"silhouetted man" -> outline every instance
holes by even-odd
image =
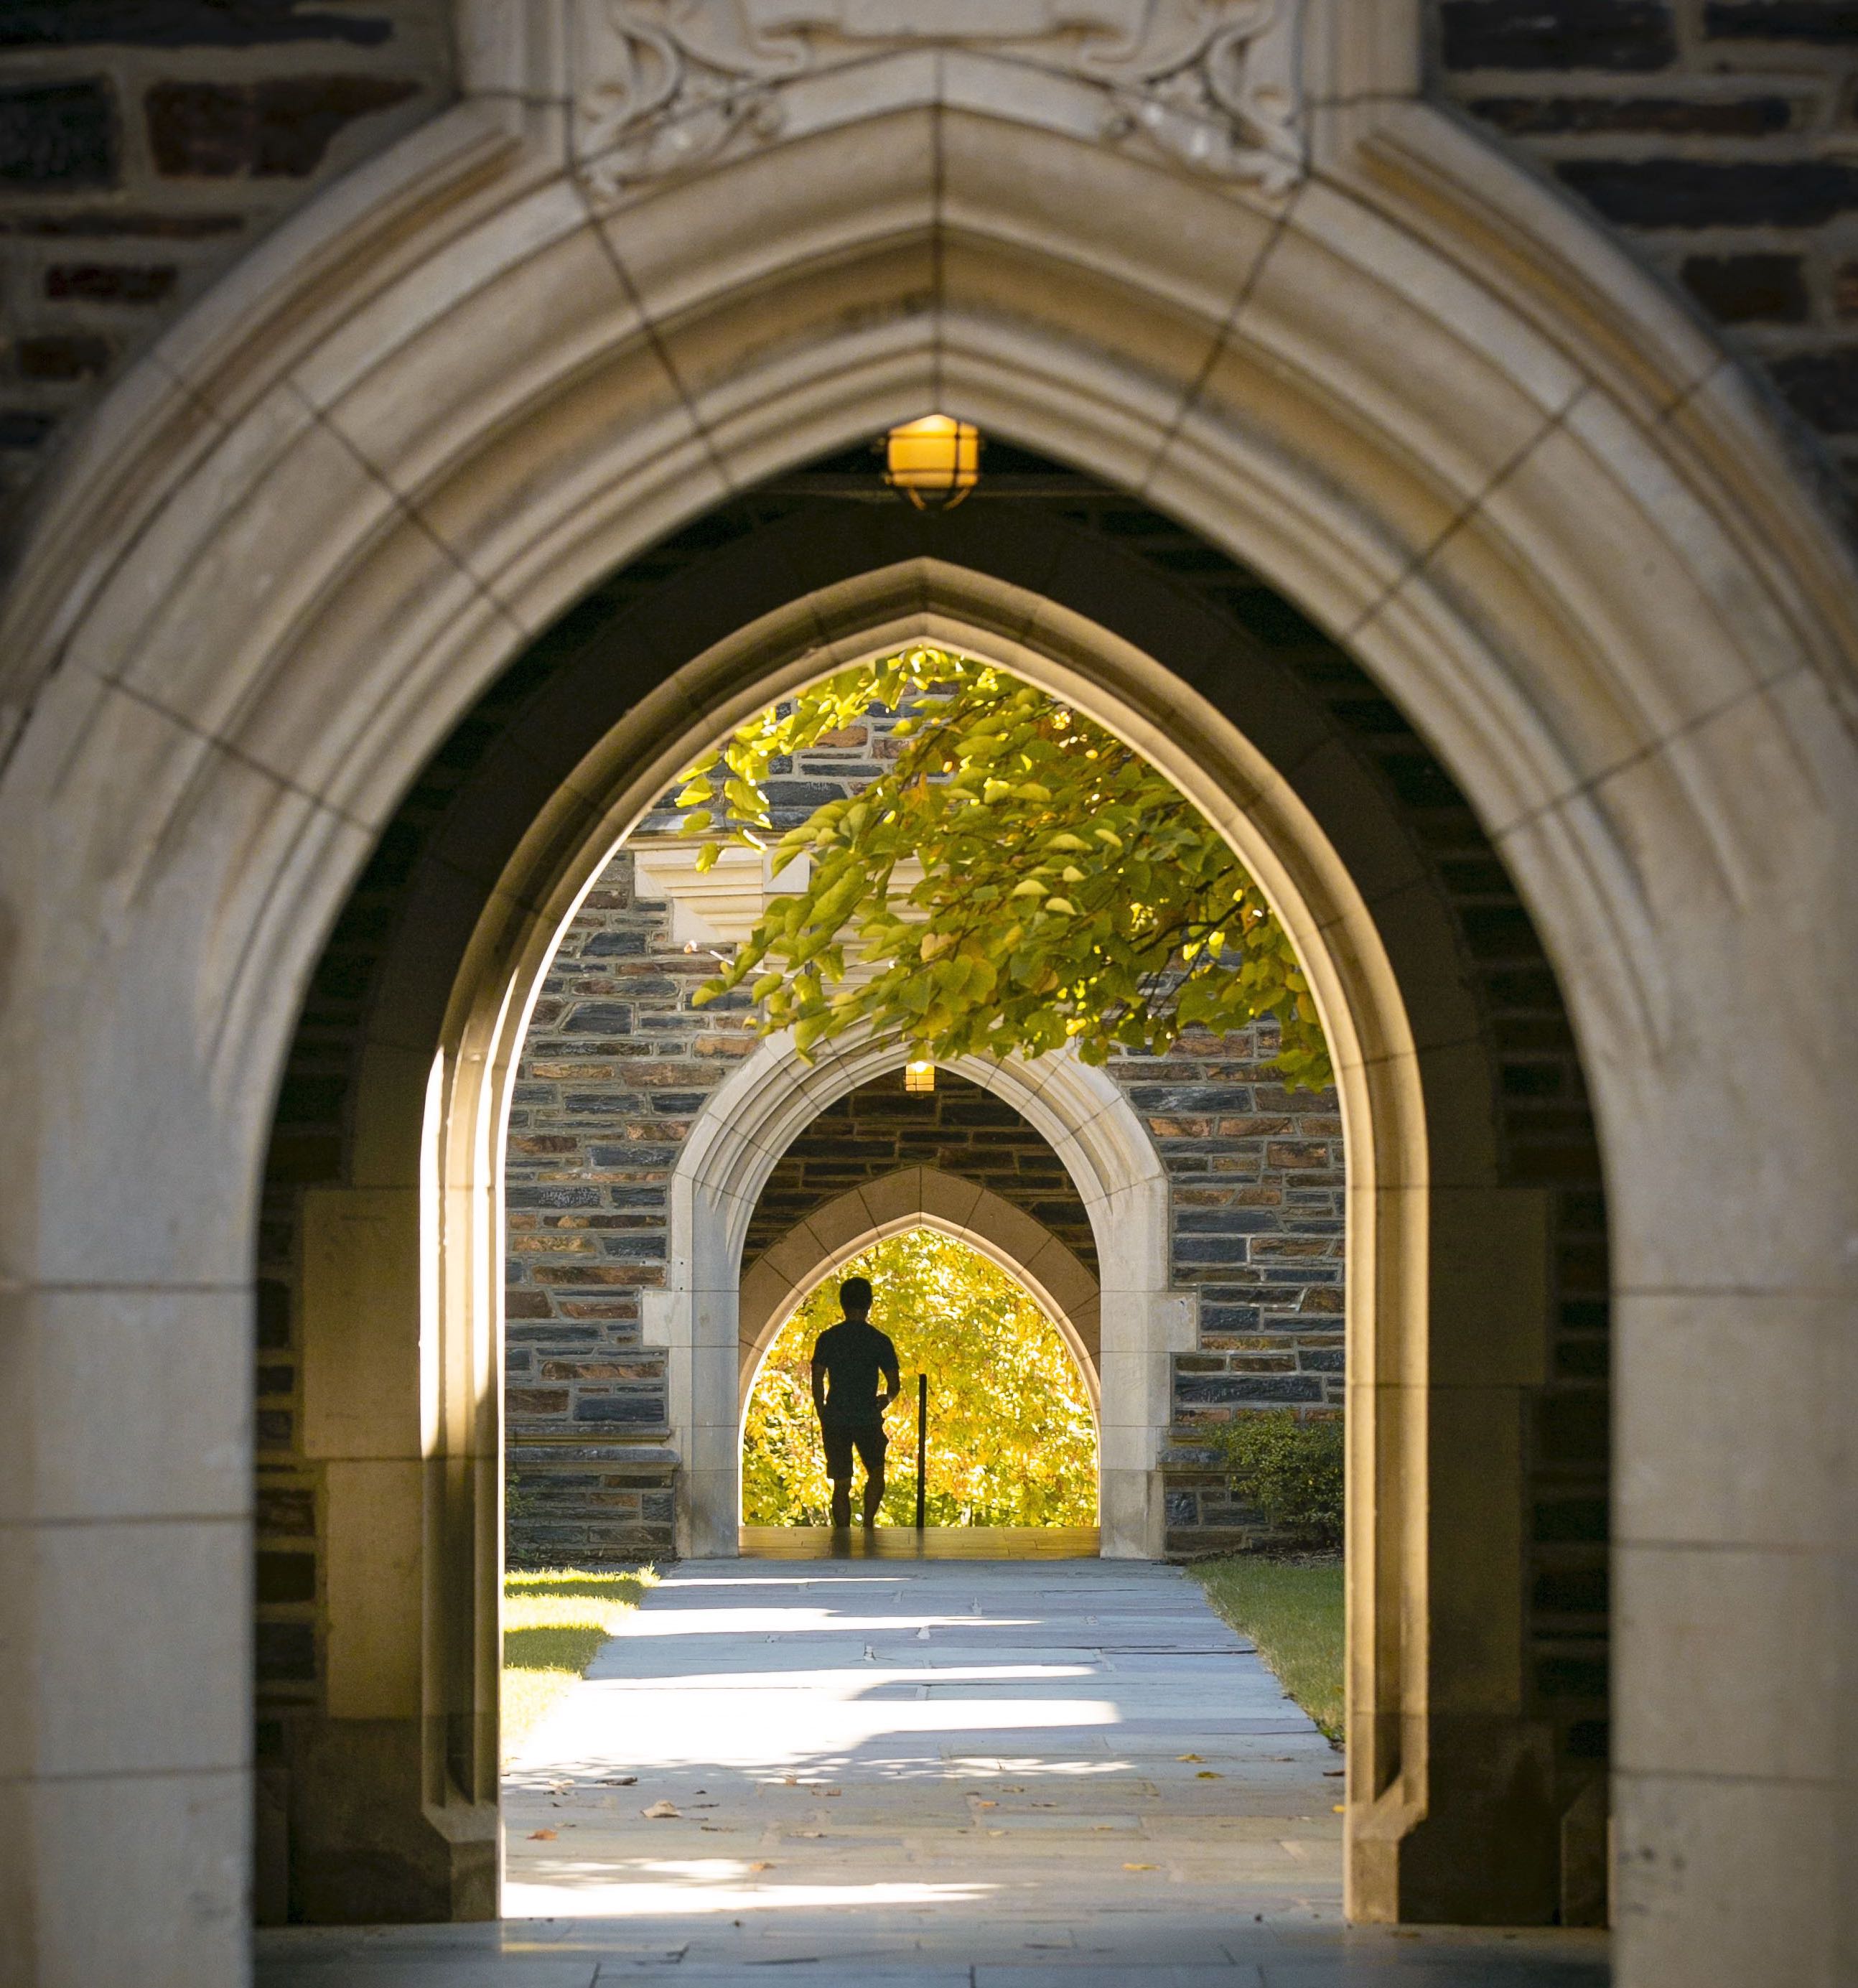
[[[854,1450],[864,1465],[863,1523],[873,1526],[885,1489],[884,1458],[887,1441],[883,1415],[900,1391],[900,1375],[897,1352],[890,1337],[869,1324],[873,1288],[867,1280],[856,1276],[843,1283],[838,1294],[845,1317],[820,1334],[812,1357],[812,1391],[822,1428],[828,1475],[833,1483],[831,1516],[835,1528],[849,1528]]]

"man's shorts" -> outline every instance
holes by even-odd
[[[833,1480],[843,1480],[852,1475],[854,1448],[868,1477],[882,1472],[887,1440],[887,1433],[881,1421],[867,1423],[823,1425],[823,1428],[827,1476]]]

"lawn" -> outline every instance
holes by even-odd
[[[657,1577],[649,1567],[628,1574],[564,1568],[506,1573],[505,1584],[502,1718],[502,1743],[506,1756],[516,1749],[570,1685],[583,1675],[594,1656]]]
[[[1292,1696],[1333,1743],[1342,1743],[1344,1719],[1344,1570],[1340,1560],[1293,1561],[1241,1555],[1196,1563],[1187,1570],[1201,1582],[1215,1611],[1256,1644],[1258,1652]]]

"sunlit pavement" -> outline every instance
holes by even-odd
[[[1343,1929],[1340,1916],[1340,1758],[1184,1574],[1157,1565],[1077,1560],[1048,1562],[697,1563],[674,1568],[512,1765],[505,1788],[505,1922],[495,1926],[279,1932],[260,1937],[262,1988],[572,1988],[659,1976],[698,1988],[772,1981],[902,1988],[1086,1988],[1120,1982],[1286,1988],[1372,1983],[1593,1988],[1607,1980],[1604,1942],[1596,1936]]]

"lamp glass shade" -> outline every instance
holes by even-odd
[[[885,442],[885,482],[904,494],[919,508],[947,509],[961,501],[978,482],[981,439],[978,428],[947,416],[931,415],[890,430]]]
[[[920,1060],[911,1061],[906,1065],[904,1073],[904,1088],[907,1093],[919,1094],[934,1093],[935,1087],[935,1067],[932,1061]]]

